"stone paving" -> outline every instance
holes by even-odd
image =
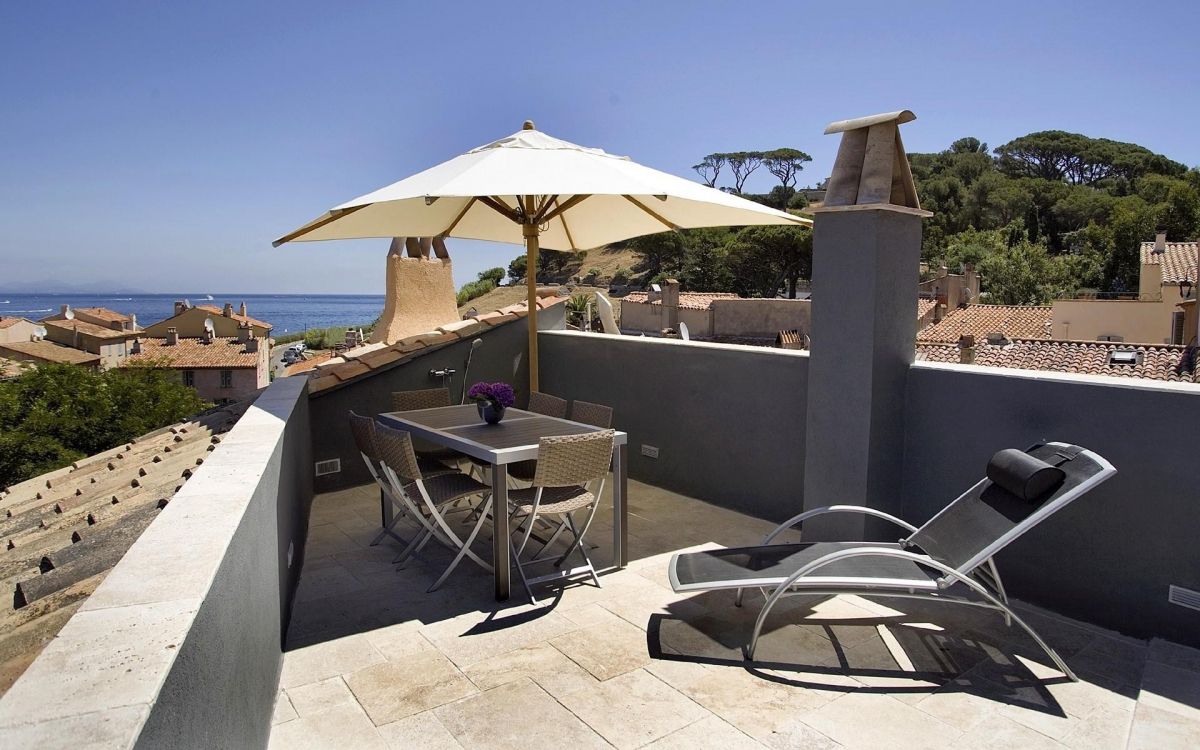
[[[1027,607],[1019,609],[1084,679],[1068,682],[1030,640],[989,611],[897,599],[793,598],[777,609],[752,664],[740,655],[762,599],[749,595],[747,608],[734,608],[730,591],[681,597],[670,590],[665,571],[673,551],[755,543],[771,524],[631,481],[630,567],[601,576],[602,589],[588,583],[540,589],[541,605],[528,605],[517,582],[511,603],[494,603],[489,574],[465,562],[437,593],[424,593],[449,557],[441,550],[395,571],[395,544],[368,546],[378,527],[378,493],[370,486],[319,496],[314,503],[307,555],[289,634],[271,738],[271,748],[746,748],[1131,748],[1159,750],[1200,746],[1200,651],[1160,641],[1145,643]],[[610,519],[601,513],[588,537],[597,563],[609,560]]]

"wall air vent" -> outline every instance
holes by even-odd
[[[1196,591],[1173,585],[1169,585],[1168,601],[1173,604],[1195,610],[1200,611],[1200,591]]]
[[[322,476],[341,472],[340,463],[340,459],[332,459],[328,460],[315,462],[315,476]]]

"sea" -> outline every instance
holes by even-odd
[[[142,327],[172,316],[175,300],[188,300],[193,304],[211,304],[220,307],[229,302],[238,310],[242,302],[246,303],[248,316],[272,324],[274,337],[302,331],[312,328],[363,325],[373,322],[382,312],[385,298],[381,295],[206,294],[107,294],[99,293],[25,294],[0,292],[0,316],[24,317],[34,321],[60,311],[62,305],[67,304],[73,307],[105,307],[121,313],[136,315],[138,323]]]

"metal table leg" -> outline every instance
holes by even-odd
[[[613,508],[613,559],[615,567],[622,568],[628,566],[628,545],[627,462],[626,445],[622,444],[617,446],[614,452],[613,467],[613,490],[612,494]]]
[[[491,484],[493,495],[493,558],[495,589],[495,597],[497,601],[506,601],[510,595],[510,541],[507,474],[507,465],[491,464]]]

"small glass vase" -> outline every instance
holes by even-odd
[[[487,401],[479,401],[477,405],[479,416],[488,424],[498,424],[503,418],[506,407]]]

